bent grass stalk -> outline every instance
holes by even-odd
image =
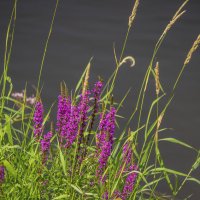
[[[186,66],[189,62],[193,54],[199,46],[200,40],[198,36],[189,52],[179,73],[171,93],[166,95],[159,78],[159,68],[157,63],[155,68],[153,68],[157,53],[162,43],[168,32],[179,18],[184,14],[183,7],[187,4],[188,0],[186,0],[180,7],[164,30],[155,46],[152,57],[141,85],[136,104],[126,124],[121,130],[120,138],[116,138],[113,145],[112,130],[122,116],[116,115],[115,123],[109,128],[103,128],[106,136],[103,145],[107,145],[111,142],[112,149],[104,155],[105,146],[101,146],[101,158],[97,153],[97,147],[95,143],[96,134],[102,135],[99,126],[102,122],[96,117],[96,128],[94,124],[90,131],[90,119],[92,119],[92,106],[88,103],[89,108],[85,114],[87,115],[84,119],[83,140],[79,140],[78,134],[70,148],[61,148],[59,144],[59,134],[57,130],[50,140],[46,141],[46,133],[44,130],[39,140],[43,144],[41,153],[40,143],[34,140],[33,133],[34,128],[32,123],[34,108],[26,104],[27,92],[27,87],[25,86],[24,98],[22,102],[10,96],[12,89],[12,82],[8,75],[8,64],[10,59],[15,27],[17,1],[15,1],[7,32],[4,62],[4,71],[0,83],[2,88],[1,99],[0,152],[0,165],[5,168],[5,178],[0,187],[2,191],[0,198],[12,199],[16,198],[21,199],[102,199],[116,199],[146,199],[144,196],[148,196],[147,199],[159,199],[165,198],[165,195],[158,194],[157,187],[162,181],[166,181],[171,191],[171,196],[176,197],[187,181],[193,181],[200,185],[200,181],[191,176],[192,172],[199,167],[200,163],[199,150],[179,140],[172,138],[159,138],[159,133],[166,129],[160,129],[166,111],[174,97],[174,93],[178,83]],[[132,56],[124,57],[124,52],[128,41],[128,37],[138,9],[139,0],[136,0],[128,22],[128,29],[124,41],[120,55],[118,60],[114,46],[114,55],[116,67],[105,85],[99,103],[99,111],[96,115],[108,116],[110,108],[114,107],[118,112],[122,106],[130,91],[129,89],[119,103],[113,101],[112,95],[120,68],[124,62],[129,61],[134,65],[134,60]],[[164,141],[174,143],[194,151],[198,155],[187,174],[167,168],[166,167],[159,148],[159,143]],[[71,99],[71,106],[78,106],[80,102],[80,94],[84,95],[89,89],[89,73],[91,66],[91,59],[76,86],[74,93],[68,94]],[[141,120],[150,76],[154,76],[156,84],[155,97],[151,104],[147,115],[145,124],[141,124]],[[51,35],[59,0],[57,0],[45,46],[40,68],[36,93],[37,99],[41,94],[41,90],[40,82],[49,41]],[[130,166],[139,166],[129,171],[126,162],[123,162],[123,152],[122,147],[129,141],[132,154],[131,157]],[[100,168],[99,161],[100,157],[104,162],[101,171],[101,175],[106,178],[105,182],[99,184],[99,177],[96,176],[96,169]],[[44,116],[42,126],[48,127],[51,112],[54,103]],[[133,188],[127,188],[128,196],[123,197],[123,193],[126,181],[131,181]],[[87,153],[79,163],[77,157],[86,146]],[[134,119],[137,120],[137,125],[136,130],[130,130],[130,124]],[[144,138],[138,149],[138,138],[140,133],[143,134]],[[86,143],[88,133],[94,135],[90,144]],[[167,97],[167,103],[162,107],[159,106],[161,101]],[[44,153],[48,148],[48,159],[44,159]],[[62,83],[61,94],[66,88],[66,84]],[[176,176],[176,182],[172,182],[171,175]],[[81,120],[77,133],[79,133],[83,122]],[[179,185],[177,181],[179,177],[184,177]],[[154,163],[150,162],[150,156],[154,156]],[[133,173],[137,174],[137,179],[133,181]],[[9,91],[5,90],[9,84]],[[137,112],[139,118],[135,118]],[[7,37],[10,33],[12,37]]]

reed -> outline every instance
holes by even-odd
[[[131,67],[137,64],[132,56],[123,56],[130,32],[138,10],[139,0],[135,1],[128,23],[127,31],[119,58],[114,51],[116,66],[108,81],[97,80],[94,86],[88,84],[92,68],[90,59],[73,93],[69,91],[64,81],[61,82],[57,105],[57,115],[53,117],[51,112],[54,104],[48,109],[44,109],[45,102],[41,98],[41,77],[47,49],[53,27],[59,0],[57,0],[50,28],[44,48],[35,96],[27,97],[26,92],[26,85],[23,92],[17,93],[13,91],[12,81],[8,74],[8,65],[12,50],[15,26],[17,1],[15,1],[7,31],[4,61],[4,70],[0,80],[1,95],[0,102],[0,199],[66,199],[83,200],[88,199],[120,200],[175,199],[188,181],[200,184],[200,181],[191,175],[193,171],[199,169],[200,163],[200,150],[178,139],[165,137],[160,138],[160,133],[166,130],[162,125],[167,110],[174,97],[174,93],[180,80],[182,74],[200,43],[200,36],[198,36],[188,53],[170,94],[166,95],[161,82],[159,64],[155,59],[160,46],[169,31],[185,12],[183,9],[188,0],[181,5],[162,33],[156,44],[140,89],[136,104],[124,127],[119,127],[118,123],[121,118],[118,111],[123,108],[124,101],[129,94],[129,90],[119,103],[113,98],[116,79],[119,74],[119,68],[129,61]],[[171,169],[166,166],[159,148],[162,142],[169,142],[192,151],[196,157],[187,173]],[[155,88],[151,92],[155,94],[155,98],[151,103],[144,125],[140,122],[151,75],[155,80]],[[171,193],[167,195],[159,193],[158,186],[163,182],[167,183]],[[134,119],[138,123],[134,130],[130,128],[130,124]],[[142,134],[143,140],[138,137]],[[54,127],[52,121],[56,121]]]

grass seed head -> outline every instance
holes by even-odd
[[[200,36],[199,34],[196,40],[195,40],[190,50],[187,55],[187,56],[184,62],[184,65],[187,65],[190,61],[194,52],[196,51],[200,43]]]
[[[129,17],[129,21],[128,23],[129,29],[131,27],[136,16],[137,11],[139,4],[139,0],[136,0],[131,14]]]

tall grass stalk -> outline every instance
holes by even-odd
[[[127,30],[120,53],[118,57],[114,46],[115,69],[105,84],[100,79],[92,89],[89,83],[92,57],[88,63],[74,91],[70,92],[65,82],[61,82],[61,91],[58,97],[58,103],[54,102],[51,107],[43,112],[43,102],[41,98],[41,78],[48,46],[52,32],[59,1],[57,0],[41,61],[36,92],[36,103],[28,105],[27,88],[26,84],[22,99],[16,99],[11,95],[13,91],[11,78],[7,74],[14,36],[17,7],[17,1],[15,1],[9,23],[5,40],[4,67],[0,82],[1,89],[0,108],[0,199],[83,199],[102,199],[117,200],[134,199],[138,200],[153,199],[175,199],[188,181],[200,184],[199,180],[192,176],[192,172],[198,169],[200,164],[200,151],[187,143],[174,138],[160,137],[160,133],[165,132],[167,128],[162,128],[162,123],[165,118],[165,114],[175,95],[174,94],[181,77],[193,54],[199,46],[200,40],[198,36],[188,54],[174,84],[170,94],[166,94],[159,76],[159,64],[155,59],[159,49],[168,32],[185,12],[183,9],[189,1],[187,0],[181,5],[166,27],[155,45],[152,56],[140,88],[136,104],[129,117],[125,126],[120,128],[118,123],[122,117],[118,113],[123,107],[124,102],[130,92],[130,88],[119,102],[113,101],[113,94],[120,67],[129,60],[134,67],[135,63],[133,56],[124,56],[128,38],[138,11],[139,0],[136,0],[129,18]],[[170,142],[192,151],[197,156],[187,173],[167,168],[159,147],[162,142]],[[151,76],[155,79],[155,86],[153,90],[155,97],[150,106],[144,123],[142,122],[143,110]],[[162,182],[166,182],[171,192],[167,195],[159,193],[158,188]],[[51,118],[52,107],[58,105],[57,118]],[[130,129],[132,121],[136,121],[137,125],[135,129]],[[56,121],[55,126],[50,126],[51,121]],[[139,140],[142,135],[143,141]]]

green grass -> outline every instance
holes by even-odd
[[[175,199],[183,188],[186,182],[195,182],[200,185],[200,181],[191,176],[192,172],[198,168],[200,164],[200,151],[180,140],[173,138],[160,138],[160,134],[168,129],[162,127],[162,120],[164,120],[166,111],[173,100],[177,86],[180,81],[183,72],[200,42],[198,38],[190,50],[185,61],[169,94],[165,93],[164,88],[161,84],[158,73],[155,69],[157,59],[157,54],[161,45],[167,34],[177,21],[184,13],[183,9],[188,0],[183,3],[164,30],[156,44],[139,91],[136,104],[125,126],[123,127],[118,127],[118,123],[122,117],[117,112],[116,119],[117,130],[119,137],[115,138],[113,149],[106,166],[104,170],[107,179],[105,184],[100,183],[96,175],[96,170],[98,166],[98,159],[96,155],[96,135],[98,132],[98,125],[91,130],[88,129],[93,115],[89,115],[84,133],[84,142],[90,133],[91,138],[90,143],[81,143],[81,148],[86,150],[86,155],[81,163],[77,162],[78,148],[78,138],[69,149],[62,148],[59,144],[59,133],[53,129],[54,134],[51,140],[51,148],[47,162],[43,164],[40,145],[35,139],[33,133],[33,122],[34,106],[27,105],[26,100],[26,85],[24,99],[19,101],[11,97],[13,90],[12,80],[8,73],[8,68],[12,50],[16,18],[16,9],[17,1],[15,1],[7,30],[4,58],[4,67],[0,82],[1,93],[0,104],[0,165],[5,167],[5,178],[0,184],[0,199],[75,199],[102,199],[103,193],[108,192],[109,199],[115,199],[115,190],[122,191],[125,183],[126,177],[132,173],[132,172],[119,173],[120,169],[125,169],[125,163],[122,162],[122,147],[127,142],[131,143],[131,148],[133,152],[133,158],[132,162],[138,166],[138,170],[133,172],[138,175],[132,191],[126,199]],[[187,149],[195,154],[196,158],[187,173],[167,168],[161,153],[159,147],[164,142],[173,143]],[[99,113],[105,113],[113,103],[112,98],[113,93],[117,76],[119,76],[119,68],[128,60],[135,60],[129,57],[127,59],[124,55],[130,32],[135,18],[130,19],[127,31],[119,58],[117,56],[114,49],[116,67],[109,79],[105,82],[100,102],[100,109],[96,121],[99,125]],[[41,77],[48,45],[50,38],[59,1],[57,0],[48,36],[45,45],[40,68],[36,95],[38,99],[41,92]],[[147,90],[148,84],[152,76],[157,85],[157,94],[156,88],[150,91],[155,93],[155,98],[150,105],[148,113],[145,117],[145,124],[141,120],[144,115],[143,107],[144,109],[145,100],[148,95]],[[91,65],[91,60],[90,60],[71,97],[74,104],[78,104],[80,95],[83,88],[83,83]],[[157,188],[161,182],[166,182],[171,192],[167,195],[160,194]],[[120,102],[114,102],[114,107],[118,111],[123,108],[123,104],[130,91],[127,92]],[[43,124],[49,130],[50,115],[53,105],[45,114]],[[134,130],[130,130],[130,125],[133,120],[137,121],[137,126]],[[137,12],[137,0],[131,16],[134,16]],[[142,136],[144,140],[138,140]],[[93,108],[91,104],[90,111]],[[166,102],[164,106],[162,102]]]

